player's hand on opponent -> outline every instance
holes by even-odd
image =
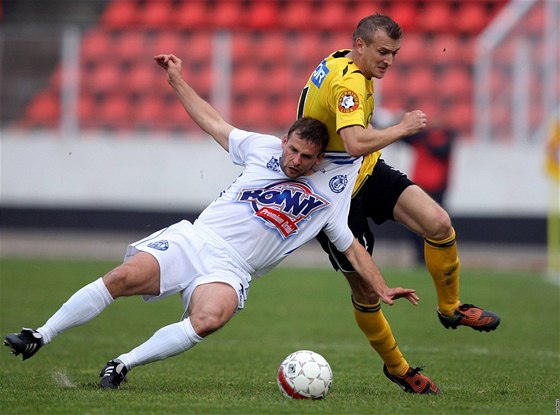
[[[395,300],[401,298],[405,298],[414,305],[418,305],[419,299],[414,289],[410,289],[399,287],[395,288],[389,288],[384,291],[379,297],[385,304],[389,305],[393,305]]]
[[[427,126],[427,115],[423,111],[419,110],[415,110],[413,111],[405,113],[400,123],[403,128],[405,132],[404,136],[408,136],[417,133],[423,129]]]
[[[159,66],[166,70],[168,78],[168,82],[172,82],[176,80],[181,77],[182,65],[182,60],[172,54],[162,54],[154,56],[154,59]]]

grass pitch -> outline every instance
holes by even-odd
[[[559,288],[537,275],[475,271],[463,271],[461,279],[462,299],[488,308],[501,314],[503,324],[493,333],[479,333],[467,328],[446,331],[438,322],[435,312],[435,294],[431,280],[424,270],[384,270],[390,285],[416,288],[422,302],[416,307],[402,300],[384,310],[403,353],[411,364],[425,366],[425,373],[437,382],[444,394],[437,396],[407,395],[383,376],[381,360],[371,348],[354,322],[348,287],[342,276],[330,270],[279,269],[253,283],[245,309],[225,327],[182,355],[134,369],[129,376],[129,381],[118,391],[99,390],[96,386],[99,372],[106,361],[138,345],[160,327],[178,320],[182,311],[178,296],[147,305],[139,298],[120,299],[89,324],[65,332],[32,358],[24,362],[10,355],[8,348],[3,347],[0,354],[0,414],[313,414],[555,414],[560,396],[560,333]],[[115,265],[107,262],[1,260],[0,265],[0,326],[2,335],[28,327],[39,327],[75,291]],[[282,396],[276,385],[276,369],[285,356],[298,349],[312,349],[325,356],[333,368],[334,382],[329,396],[324,401],[289,401]]]

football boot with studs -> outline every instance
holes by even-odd
[[[383,366],[383,371],[386,377],[401,387],[406,392],[420,394],[440,394],[441,392],[438,386],[430,379],[426,376],[420,373],[423,369],[419,367],[415,368],[409,368],[408,372],[402,377],[394,375],[389,373],[386,365]]]
[[[438,317],[443,326],[447,328],[455,329],[459,326],[467,326],[473,328],[474,330],[488,332],[496,329],[500,323],[500,317],[496,314],[490,311],[485,310],[472,304],[463,304],[455,311],[453,316],[449,316],[442,314],[438,309]]]
[[[23,359],[24,360],[28,359],[34,355],[43,345],[42,340],[42,335],[35,330],[28,328],[23,328],[20,333],[13,333],[6,336],[4,340],[5,345],[11,348],[12,353],[16,356],[21,354]]]
[[[110,360],[101,371],[100,374],[101,379],[99,382],[99,387],[105,389],[118,389],[122,383],[126,380],[128,370],[122,362],[118,360]]]

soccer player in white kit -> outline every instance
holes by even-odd
[[[124,263],[78,291],[41,327],[7,335],[4,342],[16,353],[27,359],[65,330],[88,322],[120,296],[143,295],[147,302],[180,293],[185,309],[182,320],[159,329],[148,341],[109,361],[101,371],[99,387],[117,389],[133,367],[173,356],[188,350],[225,324],[244,306],[251,280],[269,271],[289,254],[324,230],[338,250],[345,253],[368,286],[388,304],[401,297],[416,305],[418,298],[413,289],[389,288],[368,252],[355,240],[347,225],[350,196],[361,163],[332,162],[323,154],[328,138],[325,125],[311,118],[299,119],[281,140],[272,136],[242,131],[230,125],[184,81],[181,75],[182,61],[173,55],[157,55],[154,60],[167,71],[168,80],[191,118],[229,153],[233,163],[244,166],[242,174],[207,207],[193,224],[184,220],[128,246]]]

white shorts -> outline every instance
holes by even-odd
[[[224,248],[217,241],[207,237],[204,233],[197,231],[190,222],[184,220],[167,228],[160,230],[145,238],[129,245],[124,260],[126,261],[140,251],[152,254],[158,261],[160,268],[160,293],[156,296],[144,295],[144,301],[154,301],[180,292],[182,301],[186,311],[193,291],[198,285],[215,282],[221,282],[230,285],[238,294],[238,310],[242,309],[247,298],[251,276],[233,260]]]

